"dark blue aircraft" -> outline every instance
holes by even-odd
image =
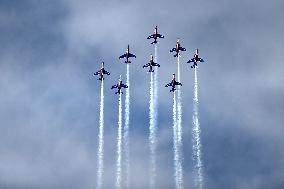
[[[182,84],[181,83],[176,81],[175,76],[175,74],[173,74],[173,78],[172,78],[171,82],[164,86],[167,87],[171,86],[173,88],[169,91],[171,92],[174,92],[176,90],[175,86],[178,85],[182,86]]]
[[[176,57],[180,55],[180,51],[186,51],[186,49],[182,47],[181,46],[178,38],[176,45],[176,47],[171,49],[170,52],[175,52],[177,53],[173,56]]]
[[[159,64],[154,62],[153,54],[152,56],[151,54],[151,58],[150,62],[144,65],[143,64],[143,68],[150,67],[149,71],[147,72],[154,72],[153,67],[154,66],[160,67],[160,65]]]
[[[204,62],[204,60],[203,59],[199,57],[198,50],[197,48],[193,58],[188,61],[187,63],[192,63],[193,61],[193,65],[190,67],[193,68],[197,67],[197,62]]]
[[[99,75],[100,76],[98,80],[102,80],[100,81],[104,80],[104,74],[109,75],[110,75],[110,73],[104,69],[104,62],[102,62],[102,66],[101,69],[94,73],[94,75]]]
[[[114,93],[116,94],[123,94],[122,90],[121,92],[122,88],[128,88],[128,86],[122,83],[121,76],[120,77],[120,78],[118,82],[118,84],[112,86],[111,89],[117,88],[118,90],[118,91]]]
[[[151,44],[156,44],[157,43],[157,39],[160,38],[164,38],[164,36],[160,34],[158,34],[157,27],[157,25],[154,30],[154,33],[146,38],[149,39],[153,38],[154,39],[153,43],[152,41]]]
[[[125,54],[121,55],[119,58],[119,59],[126,58],[125,64],[126,63],[130,63],[132,62],[128,59],[132,57],[136,58],[136,56],[135,55],[130,53],[129,50],[129,44],[126,50]]]

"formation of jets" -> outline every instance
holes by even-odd
[[[197,62],[204,62],[204,60],[203,59],[199,57],[199,53],[197,48],[194,55],[187,63],[193,63],[193,65],[191,65],[191,68],[195,68],[198,66]],[[136,55],[132,54],[129,49],[130,49],[128,44],[126,51],[123,55],[119,56],[119,59],[125,59],[124,63],[131,63],[130,58],[136,58]],[[180,52],[185,51],[187,50],[181,46],[179,39],[178,39],[176,43],[176,46],[169,51],[171,52],[175,52],[174,57],[178,57],[180,56]],[[165,87],[171,87],[170,92],[174,92],[176,90],[176,86],[182,86],[181,82],[176,81],[175,75],[174,73],[171,82],[165,85]],[[123,83],[121,79],[121,74],[117,84],[112,86],[111,89],[117,88],[117,92],[114,93],[117,94],[123,94],[122,89],[123,88],[128,88],[128,86],[124,84]],[[156,26],[153,34],[147,37],[147,39],[154,39],[154,41],[150,43],[152,44],[156,44],[158,43],[157,39],[160,38],[164,38],[164,36],[158,33],[158,27]],[[102,64],[101,69],[94,73],[94,75],[99,75],[98,81],[99,80],[105,80],[104,75],[110,75],[110,73],[104,69],[104,62],[102,62]],[[147,72],[154,72],[153,66],[154,67],[160,67],[160,64],[154,62],[154,58],[152,54],[151,57],[150,62],[142,66],[145,68],[149,67],[149,71]]]
[[[160,65],[159,64],[154,62],[154,58],[152,54],[151,57],[150,62],[144,65],[143,64],[143,68],[150,67],[149,71],[147,72],[154,72],[153,67],[155,66],[160,67]]]

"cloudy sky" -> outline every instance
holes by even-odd
[[[173,174],[172,125],[172,96],[164,86],[171,78],[171,74],[176,71],[175,59],[169,52],[178,38],[187,50],[181,57],[182,70],[181,74],[183,106],[185,188],[193,188],[191,134],[193,83],[193,70],[185,63],[192,55],[195,48],[200,48],[200,55],[207,61],[199,67],[200,120],[202,132],[203,156],[206,189],[228,188],[233,189],[284,189],[284,124],[284,84],[284,37],[283,12],[284,2],[280,0],[241,0],[237,1],[217,0],[181,0],[168,2],[161,0],[154,1],[122,0],[118,1],[80,0],[60,0],[56,1],[42,0],[0,0],[0,189],[55,189],[70,188],[90,189],[96,187],[96,156],[99,115],[100,83],[92,75],[100,66],[101,61],[105,61],[106,68],[112,75],[106,79],[105,118],[105,165],[104,188],[114,188],[115,174],[117,119],[117,96],[109,89],[117,80],[121,73],[125,79],[126,65],[117,59],[124,51],[128,43],[137,57],[131,66],[131,115],[130,122],[131,188],[136,189],[148,188],[148,126],[149,74],[141,68],[148,60],[154,49],[145,38],[152,33],[155,25],[159,26],[160,32],[166,36],[159,44],[158,53],[160,67],[159,92],[158,157],[157,182],[158,188],[174,188]]]

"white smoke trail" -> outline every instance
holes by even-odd
[[[177,138],[178,144],[179,162],[179,168],[178,166],[179,174],[179,184],[180,188],[183,188],[183,162],[182,164],[183,157],[182,148],[183,150],[182,135],[183,137],[182,126],[182,104],[181,93],[181,89],[180,85],[178,85],[177,96]],[[179,83],[181,81],[180,76],[180,60],[178,55],[178,79]]]
[[[124,180],[125,184],[125,188],[129,189],[130,173],[130,165],[129,161],[130,157],[129,152],[129,127],[130,109],[130,88],[129,69],[129,64],[127,64],[126,79],[126,85],[129,87],[126,89],[125,100],[125,119],[124,132],[123,136],[124,146],[123,145],[125,159],[124,163],[125,171],[125,176]]]
[[[198,87],[197,72],[197,68],[195,68],[195,73],[194,88],[193,107],[193,126],[192,130],[193,136],[193,155],[194,167],[195,177],[194,182],[195,188],[199,189],[203,189],[203,173],[202,154],[201,152],[202,148],[200,134],[201,136],[201,130],[199,120],[199,111],[198,91]]]
[[[155,121],[155,125],[157,128],[158,114],[158,87],[159,71],[159,70],[158,66],[157,68],[156,66],[154,77],[154,99],[155,119],[156,123]],[[156,63],[158,63],[158,49],[157,44],[155,44],[155,48],[154,61]]]
[[[150,130],[149,138],[150,156],[150,188],[153,189],[155,188],[156,184],[156,143],[156,130],[155,126],[156,120],[155,121],[154,102],[154,87],[153,76],[153,72],[151,72],[150,85],[150,92],[149,111],[149,132]]]
[[[157,69],[156,67],[155,72],[151,72],[150,89],[150,97],[149,108],[150,128],[149,126],[150,133],[149,137],[150,153],[150,189],[155,189],[156,187],[156,159],[157,139],[157,127],[158,107],[157,108],[158,100],[158,67]],[[154,62],[157,63],[157,44],[155,44]]]
[[[117,156],[116,169],[117,167],[116,174],[116,189],[120,189],[122,188],[121,184],[122,176],[121,174],[122,170],[121,164],[122,160],[122,127],[122,102],[121,94],[119,94],[119,102],[118,100],[119,107],[118,124],[117,144]]]
[[[154,120],[155,136],[156,139],[156,131],[158,127],[158,85],[159,73],[159,69],[157,66],[154,73]],[[155,46],[155,56],[154,54],[155,58],[154,60],[157,64],[158,62],[158,48],[156,43]]]
[[[158,74],[159,68],[156,67],[154,77],[154,101],[155,107],[156,119],[158,114],[158,113],[157,109],[158,111],[157,107],[158,108],[157,106],[158,102],[158,80],[159,76],[158,78],[159,75]],[[154,61],[156,63],[158,63],[158,49],[157,44],[155,44],[155,48]]]
[[[176,93],[174,90],[173,99],[173,140],[174,158],[174,174],[176,189],[179,189],[179,168],[178,170],[179,164],[179,158],[178,149],[177,132],[177,106],[176,97]]]
[[[98,168],[97,173],[97,189],[101,189],[102,185],[103,168],[104,150],[104,82],[102,79],[101,86],[101,90],[100,109],[99,126],[99,133],[98,137],[99,139],[98,144],[97,161]]]

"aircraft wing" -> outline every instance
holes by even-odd
[[[164,38],[164,36],[160,34],[157,34],[157,37],[160,38]]]
[[[128,54],[124,54],[120,56],[119,59],[125,58],[127,55]]]
[[[157,66],[159,67],[161,66],[157,63],[154,63],[153,66]]]
[[[154,38],[154,35],[151,35],[146,38],[148,39]]]
[[[181,52],[182,51],[186,51],[186,49],[182,47],[180,47]]]
[[[94,75],[99,75],[100,74],[100,70],[96,72],[95,71]]]
[[[121,87],[128,88],[128,86],[124,84],[121,84]]]
[[[179,82],[175,82],[175,85],[181,85],[181,86],[183,85]]]
[[[171,82],[167,84],[164,86],[167,87],[172,86],[172,82]]]
[[[118,88],[118,85],[113,85],[111,88],[111,89],[116,88]]]
[[[137,57],[133,54],[129,53],[128,56],[130,57],[134,57],[135,58]]]
[[[172,52],[173,52],[177,50],[176,48],[173,48],[169,51]]]
[[[190,59],[187,63],[189,63],[194,62],[194,58]]]
[[[148,64],[143,65],[143,68],[151,66],[150,65],[150,63],[146,63]]]
[[[109,75],[110,75],[110,73],[104,70],[104,72],[102,73]]]
[[[200,63],[201,62],[203,62],[205,61],[201,58],[199,58]]]

